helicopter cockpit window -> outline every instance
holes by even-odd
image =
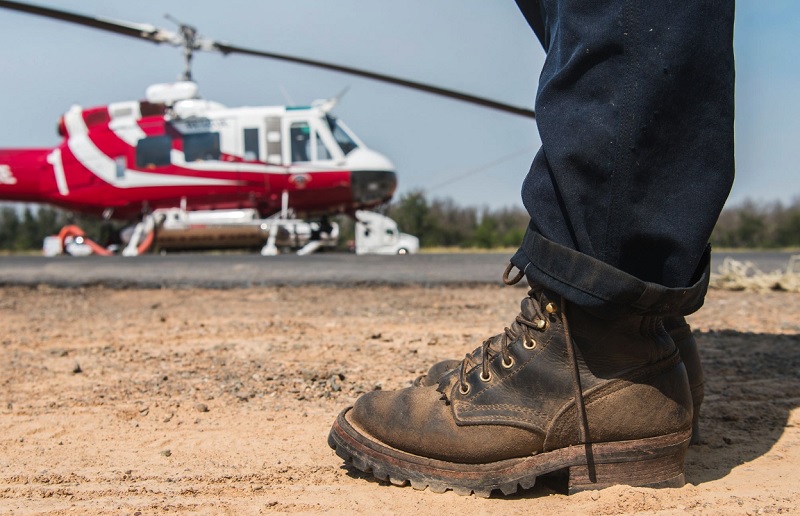
[[[219,133],[210,133],[204,133],[185,135],[183,145],[185,158],[186,162],[196,161],[219,160],[221,156],[220,145],[220,137]]]
[[[316,157],[317,160],[330,160],[333,158],[321,138],[320,138],[318,134],[316,136],[316,148],[317,152]]]
[[[136,165],[140,168],[152,168],[170,165],[170,155],[172,147],[172,137],[168,135],[148,137],[141,139],[137,142],[136,153]]]
[[[326,116],[326,120],[336,141],[346,156],[348,154],[353,150],[359,146],[342,127],[338,123],[336,118],[328,114]]]

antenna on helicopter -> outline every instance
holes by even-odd
[[[287,104],[287,105],[292,106],[296,105],[296,104],[286,89],[283,85],[279,86],[280,91],[284,98]]]

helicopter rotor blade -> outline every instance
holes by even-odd
[[[284,61],[362,77],[470,103],[488,108],[529,118],[536,118],[533,110],[515,106],[478,96],[392,76],[331,63],[305,58],[247,48],[202,38],[194,37],[191,44],[191,50],[216,51],[226,54],[238,54]],[[0,0],[0,7],[17,11],[74,23],[160,44],[167,43],[176,46],[186,46],[186,39],[179,34],[148,24],[140,24],[84,15],[66,11],[8,0]]]
[[[158,44],[167,43],[178,46],[182,44],[182,39],[176,33],[147,24],[141,24],[121,21],[105,18],[88,16],[76,13],[29,4],[21,3],[8,0],[0,0],[0,7],[21,12],[65,21],[122,35],[150,41]]]
[[[215,48],[224,54],[240,54],[279,60],[316,67],[375,80],[467,102],[489,108],[530,118],[536,118],[533,110],[518,107],[481,97],[418,82],[350,67],[304,58],[240,47],[223,43],[214,43]]]

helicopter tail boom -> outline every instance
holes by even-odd
[[[53,173],[53,168],[48,162],[48,155],[52,153],[52,149],[0,149],[0,200],[27,202],[41,202],[43,198],[50,198],[48,192],[55,193],[59,191],[56,179]]]

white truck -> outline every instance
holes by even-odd
[[[416,253],[419,249],[419,239],[414,236],[400,232],[395,221],[390,218],[375,212],[359,210],[355,214],[356,218],[355,231],[355,251],[357,255],[368,254],[404,255]]]

